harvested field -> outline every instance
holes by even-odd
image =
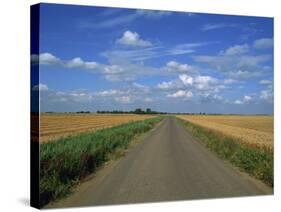
[[[60,137],[66,136],[88,131],[94,131],[100,129],[109,128],[117,125],[124,124],[130,122],[143,120],[154,117],[153,115],[143,115],[121,114],[123,115],[115,114],[57,114],[40,114],[40,142],[45,142],[56,139]]]
[[[265,147],[273,150],[273,116],[249,116],[221,115],[217,116],[213,115],[180,115],[176,117],[193,123],[208,129],[220,132],[226,136],[230,136],[237,139],[242,142],[248,145],[261,147]]]

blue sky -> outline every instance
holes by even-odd
[[[31,89],[40,91],[40,111],[50,111],[63,112],[85,110],[132,110],[136,108],[150,108],[157,111],[176,112],[240,113],[264,113],[271,114],[273,110],[273,19],[261,17],[235,16],[180,12],[141,10],[49,4],[41,4],[40,17],[40,55],[32,55],[33,65],[39,65],[35,62],[39,59],[40,73],[40,83]]]

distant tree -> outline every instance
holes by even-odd
[[[143,114],[143,112],[141,108],[137,108],[136,110],[135,108],[135,113],[138,114]]]

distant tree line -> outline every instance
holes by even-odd
[[[137,109],[130,111],[114,110],[110,111],[104,110],[98,110],[97,113],[104,114],[102,113],[118,114],[167,114],[166,112],[162,112],[154,111],[149,108],[145,109],[147,110],[142,110],[141,108],[137,108]]]
[[[92,113],[89,111],[78,111],[75,113]]]
[[[220,115],[248,115],[246,114],[242,114],[224,113],[213,113],[199,112],[195,113],[185,112],[164,112],[154,111],[149,108],[145,109],[147,110],[142,110],[141,108],[137,108],[137,109],[129,111],[117,110],[110,110],[112,111],[106,110],[98,110],[96,113],[101,114],[107,114],[105,113],[112,114],[162,114],[181,115]],[[84,114],[95,113],[91,111],[77,111],[75,112],[61,112],[64,113],[71,114],[75,113],[80,114]],[[44,113],[51,113],[49,114],[55,113],[59,113],[57,112],[52,111],[48,111]],[[250,114],[253,115],[272,115],[270,114]]]

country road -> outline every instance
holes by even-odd
[[[126,155],[98,172],[95,177],[81,184],[72,195],[55,203],[50,204],[48,207],[71,207],[99,205],[167,201],[230,197],[272,194],[273,190],[269,187],[258,181],[239,171],[226,162],[220,159],[192,137],[176,119],[172,117],[167,117],[153,130],[144,136],[143,140],[131,148]]]

